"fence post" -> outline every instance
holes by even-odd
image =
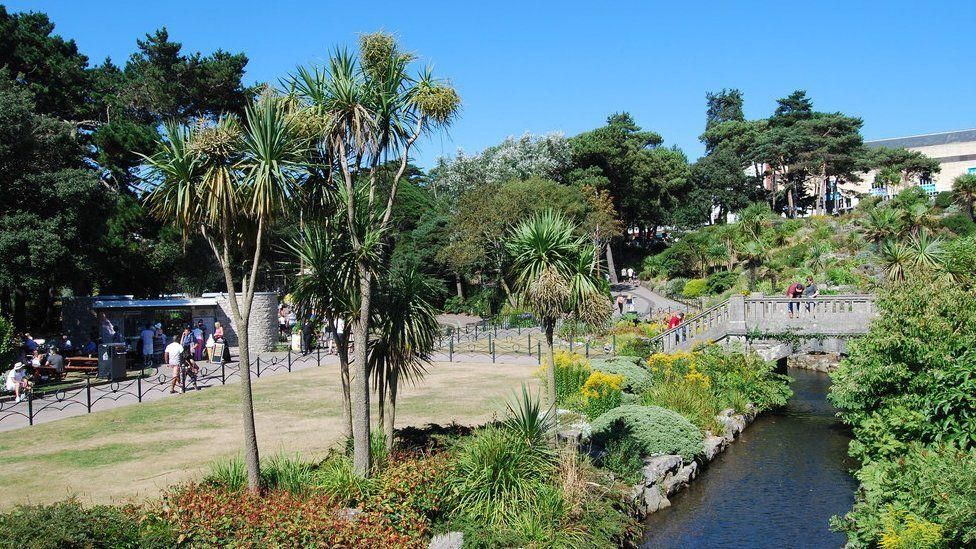
[[[474,327],[474,339],[477,340],[478,338],[478,324],[475,324]]]
[[[225,385],[226,378],[225,367],[226,363],[222,358],[220,363],[221,367],[221,385]]]
[[[496,359],[494,342],[491,335],[489,333],[489,345],[491,353],[492,359],[492,363],[495,363]]]
[[[33,393],[32,391],[28,393],[27,403],[28,407],[28,415],[29,425],[33,426],[33,407],[32,403],[33,399]]]
[[[287,351],[287,353],[288,371],[291,372],[292,360],[291,352],[290,347]]]
[[[321,349],[318,345],[316,348],[316,355],[317,367],[321,366]],[[290,372],[290,367],[289,370]]]
[[[587,341],[585,343],[585,357],[588,358],[589,358],[589,353],[590,343],[591,342]]]
[[[260,356],[258,356],[256,360],[256,377],[259,378],[260,376],[261,367],[261,363]],[[248,367],[249,369],[249,364]]]
[[[140,374],[137,378],[137,401],[141,403],[142,401],[141,380],[144,374],[144,370],[143,372],[140,372]]]
[[[494,335],[497,339],[497,328],[498,330],[497,324],[493,324]]]
[[[569,342],[569,352],[572,354],[574,351],[574,338],[571,337],[570,341]]]
[[[531,358],[532,354],[531,343],[531,333],[529,333],[528,336],[528,342],[527,344],[528,354]]]
[[[538,364],[542,365],[541,352],[541,342],[537,342],[537,358]]]
[[[91,413],[91,406],[92,408],[91,399],[91,389],[90,378],[86,377],[86,401],[87,409],[88,413]]]
[[[453,362],[454,345],[454,341],[452,338],[449,343],[449,362]]]

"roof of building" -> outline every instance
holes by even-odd
[[[976,129],[970,129],[947,132],[935,133],[868,141],[864,142],[867,147],[875,148],[879,147],[900,148],[914,148],[964,142],[976,142]]]
[[[217,298],[204,297],[202,298],[179,298],[157,299],[114,299],[98,300],[94,301],[92,308],[97,309],[117,309],[150,308],[175,308],[198,307],[217,306]]]

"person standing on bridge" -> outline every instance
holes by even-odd
[[[815,298],[819,297],[819,290],[812,277],[807,277],[806,281],[806,285],[803,291],[803,297],[808,300],[806,304],[806,311],[808,312],[815,311],[816,305]]]
[[[790,299],[788,306],[788,310],[789,318],[794,318],[794,313],[799,314],[799,300],[803,295],[804,287],[802,283],[796,282],[789,287],[786,292],[786,297]]]

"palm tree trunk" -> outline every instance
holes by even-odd
[[[544,322],[547,368],[547,390],[548,402],[550,406],[555,407],[557,398],[554,354],[553,343],[555,322],[550,320],[545,320]]]
[[[396,411],[396,404],[398,385],[398,373],[395,369],[389,373],[388,383],[386,410],[386,414],[384,426],[384,433],[386,441],[386,447],[389,451],[393,448]]]
[[[611,246],[611,242],[608,240],[606,247],[606,256],[607,262],[608,272],[610,279],[610,283],[614,285],[619,283],[613,257]]]
[[[356,474],[363,477],[367,476],[370,470],[370,430],[369,385],[366,365],[368,341],[368,326],[370,310],[371,286],[371,276],[366,265],[360,264],[358,270],[360,297],[360,307],[359,314],[352,322],[352,332],[354,339],[354,351],[350,371],[351,412],[353,443],[353,463]]]
[[[350,376],[348,346],[348,336],[344,334],[339,338],[337,334],[337,351],[339,359],[342,394],[342,428],[343,440],[349,440],[352,436],[352,428],[350,394]]]
[[[463,300],[464,298],[463,286],[461,278],[459,274],[456,272],[454,273],[455,281],[456,285],[457,297]]]
[[[380,379],[377,383],[377,392],[378,414],[376,428],[382,431],[385,427],[386,412],[387,392],[387,379]]]

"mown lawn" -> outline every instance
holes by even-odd
[[[6,487],[0,495],[0,509],[24,502],[49,502],[74,496],[86,503],[138,500],[157,495],[166,486],[201,476],[210,462],[237,454],[240,443],[239,385],[234,384],[147,403],[132,405],[3,433],[0,439],[0,484]],[[322,457],[339,441],[341,396],[336,367],[313,369],[255,380],[254,397],[261,454],[298,453],[310,458]],[[468,363],[436,363],[421,386],[404,388],[398,407],[398,426],[456,422],[469,424],[480,423],[501,412],[512,393],[523,382],[535,383],[532,365]]]

